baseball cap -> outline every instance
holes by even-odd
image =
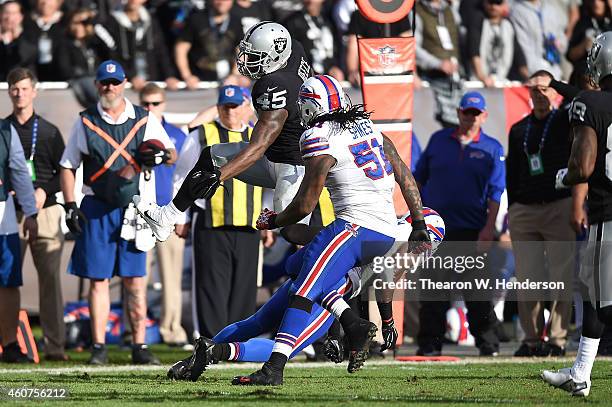
[[[243,92],[239,86],[231,85],[220,87],[219,92],[218,100],[217,104],[220,105],[232,104],[237,105],[241,105],[244,101],[243,97]]]
[[[110,79],[114,79],[122,82],[126,79],[125,73],[121,65],[117,62],[113,60],[106,60],[100,64],[96,72],[96,80],[98,82]]]
[[[482,112],[486,111],[486,102],[483,96],[479,92],[474,91],[468,92],[464,94],[460,102],[459,107],[460,110],[476,109]]]

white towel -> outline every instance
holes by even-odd
[[[147,252],[152,249],[155,245],[156,240],[148,225],[143,218],[137,215],[134,205],[130,203],[125,212],[123,222],[121,233],[121,238],[130,241],[134,240],[136,248],[141,251]],[[139,193],[143,200],[150,202],[155,202],[156,198],[155,179],[155,172],[149,171],[140,173],[139,188]]]

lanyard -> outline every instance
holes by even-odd
[[[547,119],[545,124],[543,133],[539,144],[538,153],[542,153],[544,145],[552,120],[556,113],[558,109],[553,109],[549,115]],[[532,116],[529,116],[527,122],[526,130],[524,135],[523,148],[526,155],[529,156],[528,147],[527,145],[531,128],[532,122]]]
[[[35,151],[36,147],[38,131],[38,118],[37,116],[34,120],[32,131],[32,141],[31,152],[29,160],[32,161],[34,160]]]

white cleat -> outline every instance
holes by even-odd
[[[174,225],[164,225],[161,220],[161,207],[152,202],[144,202],[139,195],[134,195],[132,200],[135,206],[137,213],[146,221],[157,240],[162,242],[168,239],[174,229]]]
[[[574,379],[571,374],[571,368],[562,368],[561,370],[555,371],[544,370],[541,374],[541,378],[547,383],[552,386],[563,390],[569,393],[573,396],[584,397],[588,396],[591,386],[591,381],[579,382]]]

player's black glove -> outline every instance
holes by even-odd
[[[138,150],[138,161],[143,165],[149,167],[153,167],[161,164],[167,162],[170,158],[170,152],[162,147],[159,143],[154,143],[144,142]]]
[[[382,323],[382,334],[383,342],[381,345],[381,352],[382,352],[388,349],[394,349],[398,338],[398,333],[395,327],[393,318],[392,320],[385,322],[384,320]]]
[[[423,220],[413,220],[411,224],[412,226],[412,231],[408,239],[409,251],[414,254],[418,254],[423,253],[432,249],[432,245],[425,221]]]
[[[76,235],[81,234],[82,230],[80,222],[87,222],[87,219],[83,212],[80,210],[76,202],[68,202],[63,205],[66,212],[66,224],[71,232]]]
[[[185,182],[188,182],[188,185],[191,196],[195,199],[210,199],[215,193],[221,182],[220,177],[222,176],[220,170],[216,168],[211,172],[205,170],[195,171],[189,174]]]

